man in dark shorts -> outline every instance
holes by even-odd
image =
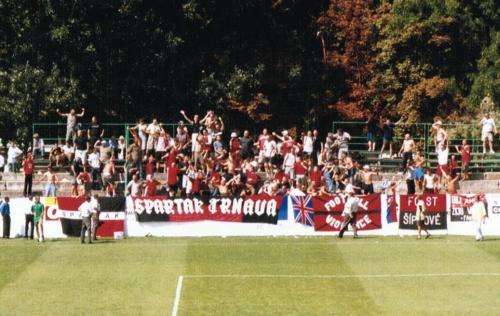
[[[386,121],[383,126],[382,133],[383,131],[383,142],[380,154],[381,157],[387,145],[389,148],[389,157],[392,158],[392,151],[393,153],[392,145],[394,130],[393,124],[391,124],[390,119],[386,119]]]

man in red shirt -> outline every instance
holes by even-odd
[[[304,179],[308,170],[308,166],[306,161],[302,161],[300,155],[297,155],[296,161],[294,166],[295,176],[295,180],[299,183],[303,183],[303,179]]]
[[[455,146],[456,149],[459,154],[460,152],[461,158],[461,169],[462,173],[464,176],[464,180],[468,180],[469,174],[468,176],[469,170],[469,166],[471,159],[471,150],[470,145],[468,145],[466,140],[462,140],[462,146]]]
[[[310,179],[311,183],[314,182],[314,186],[317,188],[318,188],[322,186],[322,170],[316,165],[315,165],[310,173]]]
[[[157,186],[162,184],[150,175],[148,175],[146,180],[143,184],[145,196],[156,196],[157,194]]]
[[[175,162],[172,162],[166,169],[167,186],[168,186],[169,191],[175,195],[178,189],[177,183],[178,183],[178,177],[179,170]]]
[[[23,193],[24,197],[29,196],[31,196],[32,192],[33,173],[34,167],[32,155],[32,153],[28,151],[27,155],[22,164],[25,177]]]
[[[86,196],[90,194],[91,194],[92,184],[92,178],[89,172],[87,167],[86,167],[78,174],[77,179],[77,183],[81,184],[84,188],[82,192],[81,190],[79,194],[81,196]]]
[[[256,186],[258,182],[259,178],[257,174],[254,169],[250,166],[249,166],[245,173],[246,177],[246,188],[250,190],[252,195],[256,193]]]

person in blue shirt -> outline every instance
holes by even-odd
[[[393,143],[394,129],[394,124],[391,123],[390,119],[386,119],[385,123],[383,126],[382,132],[383,136],[383,143],[380,151],[380,155],[381,157],[387,145],[389,148],[389,156],[391,160],[392,158],[393,148],[392,141]]]
[[[0,204],[0,212],[2,216],[3,224],[3,238],[7,238],[7,240],[10,236],[10,227],[11,223],[10,212],[10,208],[9,201],[10,201],[9,197],[5,197],[4,201]]]

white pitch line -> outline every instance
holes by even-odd
[[[182,288],[183,280],[184,277],[181,274],[178,278],[174,303],[172,311],[172,316],[176,316],[178,312],[179,305],[181,296],[181,292]]]
[[[207,274],[191,275],[184,275],[185,278],[301,278],[324,279],[337,279],[360,278],[404,278],[427,277],[462,277],[485,276],[491,276],[500,277],[500,273],[490,272],[492,273],[484,272],[479,272],[475,273],[434,273],[425,274],[421,273],[417,274],[364,274],[354,275],[356,274],[348,275],[308,275],[291,275],[279,274],[275,275],[269,274],[244,275],[236,274],[217,274],[211,275]]]

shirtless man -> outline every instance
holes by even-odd
[[[103,169],[102,176],[103,185],[103,189],[111,196],[114,196],[115,191],[114,184],[115,167],[114,163],[114,159],[113,158],[108,160]]]
[[[49,166],[47,172],[45,172],[43,176],[39,179],[37,183],[41,183],[43,181],[47,181],[48,183],[46,184],[45,191],[45,195],[43,196],[56,196],[57,192],[57,188],[56,186],[59,181],[59,180],[54,170],[51,166]]]
[[[439,144],[443,143],[443,145],[447,145],[446,143],[448,139],[448,135],[444,128],[441,126],[443,125],[441,120],[437,120],[432,126],[432,130],[433,128],[435,131],[435,141],[436,151],[437,151]]]
[[[403,161],[403,170],[407,168],[406,167],[408,163],[408,161],[413,159],[413,152],[416,146],[414,141],[411,137],[410,134],[405,134],[403,142],[401,148],[399,152],[400,156],[402,153]]]
[[[363,180],[363,190],[364,194],[372,194],[374,193],[373,182],[373,176],[377,173],[370,171],[370,167],[368,165],[364,165],[362,174]]]

